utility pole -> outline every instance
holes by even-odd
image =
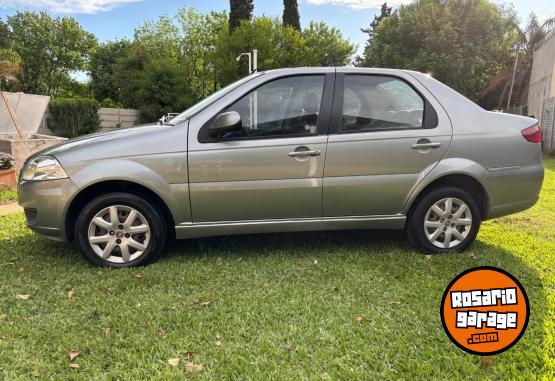
[[[520,44],[518,44],[517,47],[516,55],[514,65],[509,93],[507,104],[507,111],[510,107],[510,104],[512,95],[515,78],[517,66],[518,64],[518,60],[520,48]]]

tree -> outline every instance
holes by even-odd
[[[59,94],[63,87],[71,82],[70,74],[75,71],[84,69],[89,52],[96,44],[96,39],[92,34],[83,30],[75,19],[67,17],[53,19],[45,12],[38,13],[30,12],[19,12],[14,15],[8,17],[9,37],[12,47],[21,58],[22,65],[21,69],[20,80],[24,91],[31,93],[50,95],[55,96]]]
[[[340,31],[334,27],[329,27],[325,22],[310,22],[309,27],[304,30],[302,35],[304,43],[304,59],[308,61],[307,66],[343,66],[349,64],[355,51],[355,46],[349,41],[344,39]]]
[[[533,63],[534,52],[540,43],[555,26],[555,17],[550,18],[541,23],[538,20],[535,14],[531,13],[527,24],[524,29],[517,29],[518,37],[513,50],[518,51],[518,59],[513,90],[511,98],[511,106],[519,106],[527,103],[528,99],[528,91]],[[514,63],[516,56],[516,52],[506,63],[504,68],[495,76],[491,80],[485,92],[483,93],[481,102],[492,108],[502,109],[506,108],[511,86]]]
[[[245,20],[250,21],[252,18],[254,7],[253,0],[230,0],[229,30],[232,32],[240,26],[241,22]]]
[[[301,30],[300,19],[297,0],[284,0],[283,24],[285,26],[289,26],[299,31]]]
[[[90,88],[95,99],[100,102],[108,98],[115,102],[119,102],[119,92],[113,81],[114,67],[118,59],[126,55],[131,48],[131,42],[127,40],[118,40],[116,41],[111,41],[98,45],[91,53],[89,62]]]
[[[500,71],[511,55],[511,47],[515,40],[515,17],[513,9],[505,9],[487,0],[421,0],[416,3],[401,7],[388,17],[382,19],[373,30],[373,36],[367,47],[363,60],[365,66],[373,66],[411,69],[423,72],[432,73],[434,77],[474,100],[478,100],[492,77]]]
[[[374,31],[381,21],[385,18],[391,16],[392,12],[392,7],[388,7],[387,3],[383,3],[381,6],[379,15],[375,16],[369,27],[370,28],[362,28],[361,31],[369,36],[364,50],[364,56],[367,57],[369,56],[369,49],[371,48],[372,42],[374,35]],[[357,66],[368,66],[368,62],[364,59],[360,57],[357,57]]]

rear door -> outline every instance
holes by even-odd
[[[338,73],[326,162],[323,196],[324,216],[350,216],[393,215],[401,212],[413,188],[444,156],[450,144],[452,133],[451,123],[442,108],[426,89],[407,73],[391,71],[373,74],[365,72]]]
[[[207,132],[211,121],[205,122],[198,132],[191,128],[189,138],[189,172],[191,209],[194,223],[283,219],[296,218],[313,218],[322,216],[322,182],[333,91],[334,73],[311,73],[267,79],[268,75],[260,77],[267,80],[248,91],[214,114],[215,116],[222,112],[235,111],[240,114],[243,126],[240,132],[231,133],[220,139],[213,138]]]

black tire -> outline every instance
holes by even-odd
[[[125,193],[109,193],[98,197],[91,201],[83,208],[78,217],[75,226],[75,241],[85,259],[95,266],[117,268],[143,266],[156,260],[162,252],[166,244],[168,227],[164,218],[161,212],[146,200],[136,195]],[[115,263],[104,259],[97,255],[92,248],[88,238],[88,232],[89,226],[94,216],[105,208],[107,208],[114,205],[120,205],[132,208],[139,212],[146,220],[150,228],[150,239],[146,249],[140,256],[128,262],[120,263]]]
[[[480,226],[482,217],[477,203],[473,197],[465,190],[451,186],[443,187],[432,189],[424,194],[416,200],[415,204],[407,216],[405,231],[409,244],[418,251],[428,254],[432,254],[462,252],[468,248],[474,241],[478,233]],[[460,200],[468,206],[472,215],[472,222],[468,231],[468,235],[454,247],[446,248],[440,248],[434,245],[428,238],[425,233],[424,224],[427,213],[434,204],[446,198],[455,198]]]

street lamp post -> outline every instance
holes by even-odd
[[[236,59],[237,62],[241,62],[240,61],[243,56],[247,56],[248,58],[248,66],[249,74],[251,74],[258,71],[258,63],[257,65],[258,58],[258,53],[257,49],[255,49],[251,52],[241,53]]]

